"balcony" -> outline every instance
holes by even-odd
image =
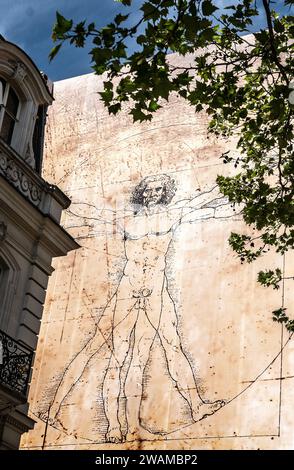
[[[26,401],[26,397],[32,363],[33,352],[29,351],[7,334],[0,330],[0,393],[4,394],[6,398],[6,403],[11,402],[11,404],[23,403]]]

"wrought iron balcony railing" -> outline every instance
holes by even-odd
[[[30,375],[30,371],[32,363],[33,353],[28,351],[20,344],[4,332],[0,330],[0,385],[4,385],[13,391],[24,396],[26,395]]]

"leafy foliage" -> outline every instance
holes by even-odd
[[[229,242],[242,261],[253,262],[271,247],[282,255],[294,246],[294,206],[293,105],[289,102],[290,84],[293,74],[293,60],[294,18],[291,14],[292,0],[283,2],[287,7],[287,15],[280,16],[272,9],[270,0],[262,0],[262,9],[258,11],[255,1],[242,0],[220,11],[214,0],[154,0],[142,1],[141,16],[137,22],[131,24],[132,0],[118,0],[127,10],[126,14],[118,14],[112,22],[98,30],[93,22],[87,25],[85,21],[75,24],[58,13],[52,36],[57,45],[50,53],[51,60],[66,40],[78,47],[83,47],[87,39],[92,39],[93,47],[90,53],[94,71],[98,74],[107,73],[101,98],[111,114],[119,113],[124,102],[130,102],[131,108],[130,113],[135,121],[151,120],[153,115],[169,97],[171,93],[177,93],[195,107],[196,112],[204,110],[210,115],[209,131],[220,136],[238,136],[239,158],[234,163],[236,174],[230,177],[218,176],[217,181],[221,191],[234,204],[242,204],[244,221],[252,228],[252,236],[232,233]],[[283,279],[281,269],[259,272],[258,280],[263,285],[278,288]],[[175,66],[169,59],[169,52],[176,52],[181,55],[194,54],[194,61],[190,67]],[[274,318],[293,332],[293,325],[282,308],[274,312]],[[263,13],[268,25],[251,36],[246,35]],[[135,52],[129,52],[126,42],[131,38],[136,42]],[[231,163],[234,159],[227,153],[223,157],[224,163]],[[117,86],[112,85],[115,77],[119,80]]]
[[[276,309],[278,310],[273,311],[273,320],[280,323],[285,324],[286,328],[292,333],[294,332],[294,320],[289,319],[289,318],[286,314],[286,308],[280,307],[282,308]]]

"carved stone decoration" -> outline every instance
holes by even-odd
[[[40,205],[42,193],[42,188],[37,186],[33,180],[18,166],[16,161],[2,153],[0,153],[0,175],[4,176],[8,182],[12,185],[31,202],[36,206]]]
[[[31,142],[28,143],[28,144],[26,153],[24,159],[28,164],[31,168],[35,169],[35,160],[34,156],[33,147]]]
[[[0,243],[4,241],[6,239],[7,231],[7,226],[4,222],[0,222]]]
[[[16,62],[15,65],[14,72],[12,76],[13,79],[17,81],[16,82],[20,83],[23,81],[27,74],[27,70],[24,64],[20,62]]]

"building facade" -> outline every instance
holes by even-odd
[[[70,200],[57,186],[47,183],[41,176],[45,124],[47,109],[53,102],[52,86],[45,76],[41,74],[28,55],[17,46],[0,37],[0,449],[17,449],[22,434],[33,428],[35,422],[28,414],[28,405],[27,396],[38,338],[48,279],[52,272],[52,258],[65,255],[79,246],[60,225],[61,211],[69,206]]]

